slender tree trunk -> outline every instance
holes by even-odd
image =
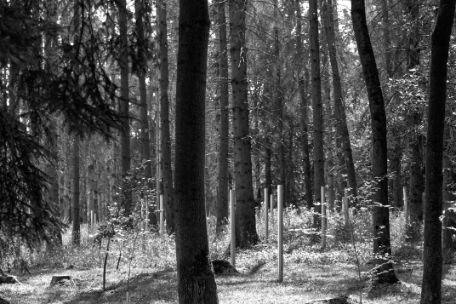
[[[281,89],[281,74],[280,51],[278,19],[278,0],[273,0],[274,12],[273,35],[274,40],[273,55],[274,60],[273,69],[273,83],[272,98],[275,111],[274,111],[277,122],[277,139],[278,177],[279,177],[278,184],[282,185],[286,188],[285,178],[286,170],[284,144],[283,121],[284,117],[283,112],[283,101]],[[285,196],[284,200],[286,203],[287,199]],[[285,188],[284,194],[287,192]]]
[[[390,226],[389,221],[388,195],[387,172],[387,157],[386,118],[383,95],[381,88],[377,66],[369,35],[366,18],[364,0],[351,0],[352,7],[351,12],[356,41],[361,62],[368,95],[371,116],[372,138],[372,170],[373,176],[376,182],[376,190],[373,196],[373,212],[374,242],[373,247],[375,255],[379,257],[373,272],[374,288],[377,284],[386,283],[396,283],[398,280],[395,274],[391,260]]]
[[[73,141],[73,157],[72,161],[73,171],[73,184],[72,207],[73,210],[72,215],[73,220],[72,231],[72,241],[74,246],[80,246],[80,191],[79,186],[80,178],[79,165],[80,161],[79,152],[79,148],[80,144],[78,135],[75,135]]]
[[[296,50],[298,59],[299,73],[298,85],[301,101],[301,117],[302,139],[303,158],[304,178],[306,204],[309,209],[313,207],[313,199],[312,176],[310,161],[309,143],[308,134],[308,103],[305,78],[308,73],[306,66],[302,40],[302,19],[300,5],[300,0],[296,0],[296,17],[297,23]]]
[[[220,142],[218,160],[218,182],[216,208],[216,216],[217,220],[216,227],[217,234],[221,232],[223,227],[227,223],[228,213],[228,157],[229,115],[228,108],[229,104],[228,71],[227,40],[225,2],[219,0],[217,4],[217,14],[219,37],[219,59],[219,75],[218,83],[220,95],[220,118],[219,141]]]
[[[120,92],[121,90],[121,98],[119,110],[120,114],[122,117],[122,128],[120,134],[121,156],[121,173],[122,179],[123,206],[125,211],[125,215],[130,215],[133,207],[131,186],[127,181],[127,177],[129,173],[131,165],[130,144],[129,106],[129,72],[128,53],[127,20],[127,15],[126,0],[120,0],[118,1],[120,40],[120,53],[118,61],[120,67],[121,81]]]
[[[139,84],[140,110],[141,134],[140,133],[141,147],[141,152],[142,162],[146,161],[145,170],[145,176],[148,180],[152,178],[152,164],[150,143],[149,134],[148,105],[146,81],[146,74],[148,69],[147,65],[146,50],[146,44],[147,42],[145,38],[144,27],[144,14],[145,10],[143,0],[135,0],[136,27],[137,39],[137,54],[139,62],[138,72],[137,70]]]
[[[208,5],[206,0],[190,1],[180,0],[178,64],[176,91],[176,223],[176,247],[179,303],[184,304],[196,303],[207,304],[214,304],[218,302],[215,282],[209,255],[204,193],[205,133],[205,101],[207,49],[208,45],[209,27]]]
[[[239,247],[245,248],[257,243],[259,240],[256,230],[256,226],[252,179],[251,144],[249,133],[249,115],[247,85],[247,53],[245,37],[246,28],[245,17],[246,19],[247,0],[229,0],[230,34],[230,48],[231,58],[233,114],[234,158],[234,182],[236,190],[236,242]]]
[[[345,166],[347,171],[348,183],[351,190],[350,194],[357,196],[357,187],[356,176],[349,133],[348,129],[343,96],[342,84],[340,76],[337,58],[336,41],[336,36],[334,22],[334,15],[332,3],[332,0],[327,0],[323,3],[322,10],[322,17],[325,29],[327,46],[332,70],[333,91],[334,97],[334,111],[337,124],[336,129],[342,145]]]
[[[167,14],[166,1],[160,0],[157,3],[157,7],[159,27],[160,67],[160,106],[161,134],[160,138],[161,154],[161,165],[162,181],[167,229],[168,233],[172,234],[174,231],[174,210],[173,203],[174,199],[173,194],[172,173],[171,162],[171,145],[169,121],[169,105],[168,90],[169,82],[168,59],[167,25]]]
[[[455,0],[441,0],[436,23],[432,36],[431,66],[430,77],[430,90],[428,114],[428,124],[425,162],[426,166],[425,188],[426,196],[424,212],[424,231],[423,274],[421,298],[421,304],[437,304],[441,303],[442,257],[442,225],[440,219],[442,212],[442,165],[446,95],[447,67],[449,45],[455,10]]]
[[[314,145],[314,190],[316,206],[316,211],[319,215],[321,207],[320,204],[321,200],[319,195],[321,187],[324,186],[324,160],[325,162],[323,146],[324,135],[323,114],[323,107],[321,93],[320,57],[320,48],[318,28],[318,0],[309,0],[309,30],[310,48],[311,70],[311,92],[313,113],[314,135],[313,139]],[[317,216],[314,223],[316,227],[320,227],[320,218]]]

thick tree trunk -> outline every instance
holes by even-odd
[[[313,207],[313,199],[312,176],[310,161],[309,143],[308,134],[308,102],[306,90],[306,83],[305,79],[308,73],[305,60],[302,39],[302,19],[300,5],[300,0],[296,0],[296,19],[297,24],[296,49],[299,67],[299,74],[298,85],[301,101],[301,118],[302,138],[303,160],[305,195],[306,204],[309,209]]]
[[[168,90],[169,82],[168,59],[167,25],[167,14],[166,1],[160,0],[157,3],[157,7],[159,27],[160,67],[160,109],[161,133],[160,137],[161,155],[161,168],[164,203],[167,226],[167,230],[170,234],[174,232],[174,204],[172,175],[171,158],[171,145],[169,119],[169,105]]]
[[[349,133],[348,129],[343,96],[342,84],[340,76],[337,58],[336,41],[336,36],[334,22],[334,15],[333,11],[332,0],[327,0],[323,3],[322,10],[322,17],[325,30],[325,34],[332,71],[333,90],[334,98],[334,112],[337,124],[336,127],[337,135],[340,139],[342,146],[345,167],[346,167],[348,180],[348,184],[351,190],[349,193],[357,197],[357,187],[356,176]]]
[[[118,0],[120,40],[120,53],[118,61],[120,67],[121,81],[120,92],[121,90],[121,98],[119,110],[120,114],[122,117],[122,128],[120,134],[121,156],[121,173],[122,179],[123,207],[125,211],[125,215],[130,215],[132,211],[132,197],[131,186],[126,180],[129,173],[131,164],[130,145],[129,105],[129,72],[128,53],[127,20],[127,15],[126,0]]]
[[[148,105],[147,97],[146,76],[147,71],[146,44],[147,42],[145,38],[144,27],[144,16],[145,8],[143,4],[143,0],[135,0],[136,27],[137,39],[137,54],[139,62],[137,71],[139,84],[140,110],[141,134],[140,133],[141,149],[141,157],[143,162],[146,162],[145,167],[145,176],[148,180],[152,178],[152,167],[151,152],[149,134]]]
[[[204,194],[205,132],[205,100],[207,51],[209,31],[209,21],[207,0],[190,1],[180,0],[178,64],[176,91],[176,215],[176,245],[179,303],[184,304],[196,303],[207,304],[213,304],[218,302],[216,290],[216,285],[211,265],[209,253]]]
[[[314,135],[313,137],[314,147],[313,155],[314,153],[314,188],[316,207],[316,212],[319,213],[321,208],[320,203],[321,199],[319,194],[321,187],[325,185],[324,174],[324,162],[325,160],[323,146],[324,133],[323,116],[323,107],[321,93],[320,59],[320,48],[318,28],[318,0],[309,0],[309,29],[310,49],[311,71],[311,93],[313,113]],[[319,228],[320,224],[319,217],[315,217],[315,226]]]
[[[217,220],[216,227],[217,234],[221,232],[223,227],[227,223],[228,213],[228,152],[229,144],[228,140],[229,132],[229,112],[228,108],[229,104],[228,71],[227,40],[226,22],[225,1],[218,0],[217,7],[217,12],[219,43],[219,59],[219,75],[218,83],[220,98],[220,117],[219,140],[218,171],[218,182],[216,208],[216,216]]]
[[[394,272],[393,266],[390,259],[391,253],[390,230],[388,200],[387,169],[387,155],[386,118],[383,95],[381,88],[377,66],[369,35],[366,18],[364,0],[351,0],[352,7],[351,11],[354,31],[367,89],[371,116],[372,138],[372,170],[373,176],[376,182],[376,190],[373,196],[373,211],[374,245],[373,243],[374,254],[380,257],[374,270],[374,286],[378,283],[396,283],[398,280]]]
[[[441,303],[442,257],[442,224],[440,220],[442,213],[442,165],[446,95],[447,65],[450,39],[454,16],[456,0],[441,0],[436,24],[432,36],[431,66],[430,77],[430,90],[428,114],[428,123],[425,164],[426,164],[425,183],[426,198],[424,212],[424,231],[423,274],[421,298],[421,304],[437,304]]]
[[[257,243],[259,240],[256,230],[255,209],[255,203],[253,194],[252,177],[251,144],[249,133],[249,114],[247,84],[247,53],[245,37],[246,28],[245,17],[246,19],[247,0],[229,0],[230,34],[231,74],[233,109],[234,163],[234,182],[236,190],[236,242],[239,247],[245,248]]]

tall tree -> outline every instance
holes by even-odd
[[[169,103],[168,92],[169,82],[168,59],[167,25],[167,10],[166,1],[162,0],[157,1],[157,6],[159,29],[159,51],[160,73],[160,150],[160,164],[165,211],[168,233],[174,233],[174,227],[173,188],[172,181],[171,152],[171,145],[169,121]]]
[[[231,72],[232,96],[233,107],[234,167],[234,183],[236,191],[236,241],[238,246],[242,248],[248,247],[257,243],[259,239],[256,231],[255,210],[252,181],[251,142],[249,134],[249,114],[247,84],[247,54],[245,34],[246,32],[246,22],[247,0],[229,0],[230,36]]]
[[[145,168],[145,177],[149,179],[152,178],[151,149],[150,145],[149,132],[148,107],[147,96],[146,78],[147,69],[147,41],[145,35],[144,23],[145,21],[145,6],[144,0],[135,0],[136,29],[137,39],[137,54],[138,60],[136,70],[139,82],[140,104],[140,112],[141,132],[140,136],[141,144],[141,156],[143,161],[146,161]]]
[[[383,283],[396,283],[398,280],[394,272],[391,256],[390,228],[389,219],[387,174],[387,157],[386,118],[383,95],[380,83],[377,66],[368,30],[365,9],[365,0],[351,0],[351,12],[353,25],[358,51],[367,88],[371,118],[372,140],[372,171],[374,180],[376,183],[376,189],[373,196],[373,218],[374,238],[373,247],[374,253],[378,258],[374,270],[374,286]]]
[[[311,71],[311,93],[313,113],[314,137],[313,135],[314,149],[313,163],[314,165],[314,190],[316,205],[316,212],[320,212],[321,208],[320,204],[321,200],[319,195],[321,187],[325,185],[324,174],[324,155],[323,144],[324,136],[323,113],[323,108],[321,92],[320,58],[320,49],[318,23],[318,0],[309,0],[309,29],[310,49]],[[320,226],[320,219],[316,217],[315,225]]]
[[[229,114],[228,110],[229,102],[228,73],[227,35],[226,24],[225,1],[218,0],[217,5],[218,35],[219,40],[218,49],[218,64],[219,62],[218,71],[219,109],[220,113],[219,140],[218,167],[218,182],[216,208],[216,214],[217,222],[216,227],[217,233],[221,232],[222,228],[227,222],[228,214],[228,152]]]
[[[126,0],[119,0],[117,3],[118,7],[120,40],[120,51],[118,61],[120,68],[121,84],[120,88],[121,96],[119,111],[122,118],[122,126],[120,134],[121,158],[121,169],[123,197],[123,205],[126,215],[130,214],[132,210],[132,194],[129,183],[127,181],[129,171],[131,166],[130,143],[129,105],[129,55],[127,29],[128,31],[128,22]]]
[[[296,0],[296,30],[297,34],[296,39],[296,50],[298,61],[299,72],[298,87],[300,95],[301,111],[302,144],[303,154],[304,181],[306,194],[305,196],[308,209],[313,207],[313,199],[312,176],[310,161],[309,143],[308,134],[308,102],[306,88],[306,78],[308,73],[305,60],[307,60],[306,56],[304,56],[302,30],[302,20],[300,4],[301,0]]]
[[[336,127],[339,139],[342,144],[342,148],[348,181],[349,186],[351,190],[350,194],[357,196],[357,187],[356,176],[349,133],[347,123],[342,86],[338,64],[336,45],[336,30],[334,22],[334,14],[332,2],[334,0],[325,0],[323,2],[321,10],[329,56],[332,72],[334,107],[334,115],[337,123]]]
[[[442,226],[440,218],[442,214],[442,164],[446,95],[447,67],[449,44],[454,17],[456,0],[440,0],[437,20],[431,39],[432,43],[431,58],[429,106],[428,111],[428,122],[425,164],[426,165],[425,188],[426,196],[424,212],[424,231],[423,274],[421,298],[421,304],[437,304],[441,303],[442,257]]]
[[[79,187],[80,179],[80,172],[79,168],[80,164],[80,138],[78,134],[75,134],[73,139],[72,156],[72,169],[73,174],[72,179],[73,179],[72,188],[72,219],[73,217],[72,226],[72,243],[76,246],[80,246],[80,191]],[[75,45],[79,44],[82,37],[80,37],[81,17],[81,13],[80,0],[74,0],[73,3],[74,7],[73,10],[74,14],[73,21],[73,28],[74,32],[73,41]],[[76,54],[77,57],[80,54]]]
[[[176,245],[179,303],[183,304],[192,303],[213,304],[218,302],[216,290],[216,285],[210,262],[205,208],[204,183],[205,143],[205,99],[208,39],[209,33],[209,20],[207,0],[190,1],[180,0],[179,37],[176,97],[176,172],[175,178],[176,196]]]

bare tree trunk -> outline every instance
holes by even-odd
[[[221,232],[224,225],[226,225],[228,216],[228,157],[229,115],[228,108],[229,104],[228,71],[227,40],[226,24],[225,1],[220,0],[217,4],[217,14],[219,37],[219,76],[218,82],[220,98],[220,118],[219,141],[220,142],[218,160],[218,182],[216,208],[216,215],[217,221],[216,226],[217,234]]]
[[[160,137],[161,155],[161,169],[165,211],[168,233],[172,234],[174,231],[174,210],[173,203],[174,199],[173,194],[172,173],[171,162],[171,145],[169,121],[169,105],[168,90],[169,82],[168,59],[167,25],[167,14],[166,1],[160,0],[157,3],[157,7],[159,27],[160,67],[160,109],[161,133]]]
[[[255,203],[253,194],[252,177],[251,144],[249,133],[249,115],[247,85],[247,53],[245,37],[246,27],[245,21],[247,6],[247,0],[229,0],[230,34],[230,49],[231,57],[233,114],[234,158],[234,182],[236,190],[236,242],[239,247],[245,248],[257,243],[259,239],[256,229],[255,210]]]
[[[314,143],[314,180],[315,208],[317,213],[319,214],[321,209],[321,199],[319,195],[321,187],[324,186],[324,164],[325,160],[323,146],[324,135],[323,114],[323,107],[321,93],[320,57],[320,48],[318,28],[318,0],[309,0],[309,15],[310,21],[309,30],[310,48],[311,70],[311,92],[313,113],[314,135],[313,139]],[[320,225],[320,220],[318,216],[316,216],[314,226],[319,227]]]
[[[213,304],[218,303],[216,285],[209,255],[204,194],[205,134],[205,106],[206,68],[209,28],[208,4],[206,0],[190,1],[180,0],[178,64],[176,92],[176,217],[176,247],[179,303],[184,304],[190,303]]]
[[[132,211],[132,198],[131,185],[126,181],[131,166],[130,143],[129,107],[129,74],[128,53],[127,20],[127,15],[126,0],[120,0],[117,2],[118,6],[119,18],[120,40],[120,53],[118,61],[120,67],[121,79],[121,85],[120,89],[121,93],[121,98],[119,110],[120,114],[122,117],[122,128],[120,134],[121,156],[121,173],[122,179],[123,206],[125,211],[125,215],[130,215]]]
[[[72,161],[73,171],[73,184],[72,207],[73,210],[72,215],[73,220],[72,231],[72,243],[76,246],[80,246],[80,193],[79,186],[80,178],[79,165],[80,161],[79,152],[79,148],[80,144],[78,135],[75,135],[73,141],[73,157]]]
[[[374,288],[377,284],[386,283],[390,284],[398,281],[394,271],[391,256],[390,228],[389,219],[388,196],[387,171],[387,157],[386,118],[383,95],[381,88],[377,66],[369,35],[366,18],[364,0],[351,0],[352,7],[351,11],[354,31],[367,89],[371,116],[372,140],[372,171],[376,184],[376,190],[373,196],[373,214],[374,242],[373,246],[374,254],[379,257],[376,262],[373,274]]]
[[[348,129],[343,95],[342,84],[340,76],[337,58],[336,41],[336,36],[334,22],[334,13],[332,4],[332,0],[325,0],[321,9],[322,13],[322,17],[326,35],[325,34],[332,71],[334,102],[334,112],[337,123],[336,129],[342,145],[345,166],[347,171],[348,183],[351,190],[350,194],[357,196],[357,187],[356,176],[349,133]]]
[[[137,37],[137,52],[139,63],[137,74],[138,74],[140,99],[140,112],[141,132],[140,136],[141,144],[141,152],[142,162],[146,161],[145,170],[145,176],[148,180],[152,178],[152,164],[150,143],[149,134],[148,107],[146,81],[146,74],[148,69],[147,65],[146,50],[146,44],[147,42],[145,38],[144,27],[144,15],[145,9],[143,3],[144,0],[135,0],[136,27]]]
[[[304,178],[304,182],[306,194],[305,197],[308,209],[313,208],[313,199],[312,176],[310,161],[309,143],[308,134],[308,114],[307,110],[308,106],[308,102],[306,88],[306,83],[305,79],[308,73],[306,66],[302,40],[302,19],[300,7],[300,0],[296,0],[297,35],[296,38],[296,49],[299,66],[299,73],[300,73],[298,81],[299,90],[301,101],[301,114],[302,142],[303,156]]]
[[[277,133],[276,131],[277,140],[278,174],[279,179],[277,183],[283,185],[285,189],[284,194],[287,193],[285,183],[286,166],[285,161],[284,140],[283,123],[284,117],[283,112],[283,98],[281,90],[281,74],[280,51],[278,20],[279,16],[278,7],[278,0],[273,0],[274,11],[274,15],[273,36],[274,40],[273,55],[273,81],[272,100],[274,107],[275,118],[277,121]],[[286,202],[288,198],[284,196],[284,202]]]
[[[425,163],[426,167],[425,188],[426,196],[424,212],[424,231],[423,274],[421,298],[421,304],[437,304],[441,303],[442,257],[442,224],[440,220],[442,213],[442,160],[443,154],[445,109],[446,99],[447,65],[451,32],[453,24],[456,0],[440,0],[440,4],[436,24],[432,36],[431,66],[430,77],[430,90],[428,114],[428,125]]]

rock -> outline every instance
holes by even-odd
[[[236,268],[227,261],[223,260],[213,260],[212,263],[214,271],[214,274],[219,275],[232,275],[239,274],[239,272],[235,269]]]
[[[53,276],[51,280],[50,285],[51,287],[57,285],[57,284],[62,285],[64,285],[66,282],[71,280],[71,276]]]
[[[0,284],[12,284],[19,283],[17,279],[16,278],[16,277],[8,275],[4,276],[0,276]],[[1,301],[0,303],[1,304]]]

